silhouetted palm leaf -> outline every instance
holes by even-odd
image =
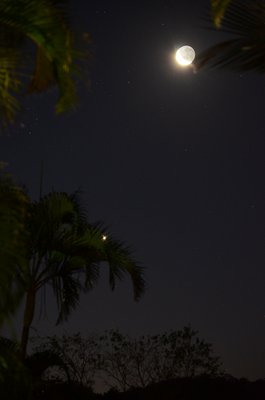
[[[243,71],[253,71],[265,73],[265,2],[261,1],[237,1],[232,2],[227,9],[221,25],[220,31],[234,35],[234,38],[220,43],[210,48],[198,56],[194,66],[198,69],[206,66],[222,68],[228,68],[232,70]]]
[[[40,289],[45,291],[46,285],[51,285],[56,298],[59,313],[57,323],[67,319],[71,311],[77,307],[81,293],[93,289],[97,283],[102,263],[109,264],[110,286],[114,290],[116,280],[121,280],[126,273],[131,279],[133,286],[135,301],[144,293],[145,286],[142,267],[135,261],[129,248],[122,243],[112,239],[110,235],[106,236],[106,230],[102,224],[88,224],[86,213],[80,202],[77,193],[70,195],[59,192],[52,192],[31,205],[28,226],[28,240],[27,244],[28,254],[28,267],[26,272],[22,272],[20,278],[26,287],[27,299],[24,317],[24,325],[22,339],[22,353],[25,358],[25,350],[30,328],[34,315],[34,308],[37,294]]]
[[[222,26],[221,25],[221,22],[225,14],[226,10],[229,5],[231,1],[232,0],[211,0],[212,13],[214,24],[218,27]]]
[[[109,273],[109,282],[112,290],[115,288],[116,280],[122,280],[125,274],[129,275],[133,284],[134,294],[135,301],[140,299],[142,293],[145,291],[145,282],[143,278],[143,269],[136,261],[132,256],[131,249],[123,243],[110,238],[106,244],[106,260],[110,266]]]
[[[6,320],[15,312],[24,292],[23,282],[19,278],[20,274],[25,274],[27,263],[27,254],[25,250],[27,237],[25,233],[26,231],[26,223],[29,201],[23,190],[14,183],[11,178],[5,175],[1,175],[0,178],[0,264],[0,326]]]
[[[76,105],[76,95],[73,77],[78,70],[76,61],[84,56],[84,52],[79,51],[75,48],[74,37],[69,24],[66,11],[66,0],[1,0],[0,5],[0,114],[4,120],[12,121],[16,111],[20,108],[17,93],[21,93],[23,89],[29,92],[37,92],[45,90],[52,85],[57,85],[59,92],[59,97],[56,107],[56,112],[63,112]],[[36,60],[32,59],[32,50]]]

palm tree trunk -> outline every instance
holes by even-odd
[[[21,359],[24,360],[26,356],[27,347],[28,343],[30,326],[31,326],[33,320],[35,307],[36,291],[34,287],[31,287],[27,292],[25,309],[24,312],[23,327],[21,339]]]

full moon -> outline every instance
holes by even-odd
[[[176,59],[179,64],[183,66],[187,66],[191,64],[195,58],[195,53],[194,49],[190,46],[189,46],[186,45],[179,48],[176,53]]]

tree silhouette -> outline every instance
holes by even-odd
[[[47,371],[47,379],[53,379],[65,382],[70,382],[91,388],[95,381],[95,377],[100,367],[101,362],[100,355],[100,342],[97,335],[90,335],[84,339],[79,333],[70,336],[64,335],[60,337],[55,335],[46,337],[40,337],[38,336],[31,339],[34,346],[33,352],[40,353],[46,352],[49,354],[53,354],[61,359],[65,368],[53,368],[49,371]]]
[[[133,388],[143,388],[151,384],[169,379],[182,378],[191,378],[202,375],[217,376],[222,373],[221,364],[219,357],[215,356],[211,345],[198,337],[198,332],[188,327],[184,327],[183,329],[156,335],[143,335],[137,338],[131,338],[127,335],[123,335],[117,330],[106,331],[101,337],[102,347],[101,352],[101,369],[106,381],[110,387],[123,391]]]
[[[15,400],[20,398],[25,399],[36,399],[42,398],[42,394],[46,392],[46,388],[49,383],[45,378],[45,374],[49,369],[54,368],[60,369],[68,376],[69,376],[67,366],[59,354],[48,350],[38,351],[28,356],[22,361],[20,359],[20,344],[4,337],[0,337],[0,352],[2,359],[4,362],[0,364],[0,391],[2,400]],[[70,376],[67,383],[71,383]]]
[[[115,288],[116,280],[123,280],[125,273],[130,276],[133,286],[135,300],[139,299],[144,292],[145,286],[143,275],[143,269],[134,259],[129,248],[123,243],[113,239],[106,231],[101,224],[88,224],[86,213],[80,202],[77,193],[71,194],[56,192],[52,192],[37,201],[30,204],[27,228],[25,232],[27,256],[27,266],[26,270],[19,269],[18,279],[22,281],[25,289],[26,296],[21,343],[22,360],[25,358],[30,329],[35,313],[36,297],[41,289],[45,290],[47,285],[51,285],[56,299],[58,310],[57,324],[67,319],[72,310],[78,306],[80,294],[93,289],[99,278],[102,262],[109,265],[109,282],[111,289]]]

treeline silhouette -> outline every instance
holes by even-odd
[[[196,399],[209,400],[260,400],[265,399],[265,380],[260,380],[255,382],[251,382],[245,379],[237,379],[230,376],[228,377],[202,377],[182,378],[161,382],[147,387],[143,389],[134,389],[124,393],[107,393],[103,398],[107,400],[159,400],[163,399],[168,400],[198,400]]]
[[[94,393],[87,387],[74,383],[51,383],[47,384],[46,388],[34,396],[33,399],[44,400],[138,400],[216,400],[261,400],[265,399],[265,380],[259,380],[252,382],[245,379],[237,379],[230,376],[228,377],[205,377],[183,378],[160,382],[143,388],[139,388],[131,389],[125,392],[120,392],[111,390],[103,394]]]
[[[160,399],[174,400],[211,399],[265,399],[265,380],[251,382],[246,379],[236,379],[224,371],[220,358],[214,354],[212,345],[200,338],[197,331],[188,326],[182,329],[151,335],[143,335],[136,337],[131,337],[116,330],[108,330],[100,334],[92,334],[84,338],[81,334],[32,338],[32,352],[25,359],[21,359],[20,344],[2,337],[0,341],[0,356],[5,355],[6,368],[2,370],[0,382],[0,399],[60,400],[103,399],[109,400]]]
[[[219,376],[223,374],[222,365],[219,357],[215,356],[211,345],[199,337],[197,331],[188,326],[182,329],[153,335],[142,335],[136,338],[123,334],[117,330],[107,330],[102,334],[89,336],[84,338],[79,334],[70,336],[39,338],[34,338],[35,348],[35,354],[48,354],[55,355],[59,361],[46,376],[53,380],[73,382],[92,388],[100,384],[106,389],[111,388],[123,392],[133,388],[144,388],[151,384],[170,379],[184,377],[189,378],[203,375],[212,376]]]

